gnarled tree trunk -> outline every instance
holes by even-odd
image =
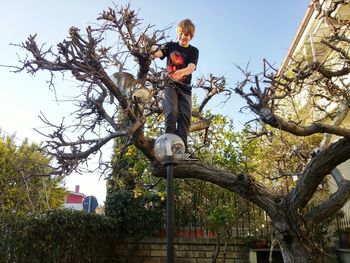
[[[278,241],[281,251],[282,256],[285,263],[306,263],[317,262],[319,263],[326,262],[325,258],[325,254],[317,247],[311,235],[311,231],[308,231],[303,219],[295,214],[289,216],[281,210],[276,218],[272,219],[272,224],[275,236]]]

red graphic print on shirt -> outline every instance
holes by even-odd
[[[184,64],[184,58],[180,53],[175,51],[176,52],[172,52],[169,57],[170,58],[169,63],[168,67],[167,65],[167,70],[169,74],[175,73],[174,72],[178,69],[179,69],[183,68]]]

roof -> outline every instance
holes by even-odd
[[[65,202],[66,204],[70,203],[68,204],[75,203],[83,203],[83,199],[87,196],[81,193],[71,192],[66,196],[66,200]]]
[[[281,66],[279,71],[279,75],[287,68],[291,61],[294,55],[298,53],[309,42],[311,46],[319,44],[321,38],[330,33],[330,27],[332,26],[332,22],[320,13],[319,8],[326,8],[330,6],[335,0],[311,0],[303,19],[300,25]],[[336,6],[336,11],[340,18],[346,20],[350,20],[349,4],[343,5]],[[318,50],[318,54],[313,50],[315,52],[314,56],[322,55]],[[322,48],[318,45],[317,49],[320,49]],[[318,3],[321,2],[321,5]]]
[[[312,5],[312,0],[311,1],[307,9],[303,19],[291,44],[286,56],[285,57],[281,67],[280,68],[280,72],[284,71],[284,70],[288,65],[295,52],[298,45],[303,35],[305,35],[305,30],[311,19],[311,18],[315,13],[314,5]]]

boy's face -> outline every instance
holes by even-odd
[[[178,41],[180,46],[187,47],[189,46],[189,43],[192,38],[193,37],[189,34],[184,33],[181,29],[178,32]]]

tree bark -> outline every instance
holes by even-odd
[[[310,235],[311,231],[306,228],[304,221],[300,216],[296,217],[296,215],[289,217],[281,213],[279,219],[275,219],[272,223],[275,235],[278,242],[280,246],[282,256],[285,263],[312,263],[316,262],[321,263],[326,262],[326,256],[320,248],[318,248]]]

